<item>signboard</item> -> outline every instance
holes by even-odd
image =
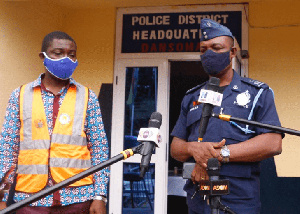
[[[242,11],[217,11],[212,12],[191,12],[169,13],[156,13],[134,14],[123,14],[122,44],[121,53],[149,53],[172,52],[199,52],[199,46],[201,33],[200,32],[200,23],[202,18],[210,18],[228,27],[236,38],[241,47],[242,41]]]

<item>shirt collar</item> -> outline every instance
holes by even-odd
[[[241,78],[239,74],[237,72],[233,71],[234,72],[232,80],[228,87],[227,86],[223,93],[223,100],[229,96],[233,91],[238,92],[242,91],[241,90]]]
[[[237,92],[241,91],[241,78],[239,74],[238,75],[236,71],[232,71],[234,72],[233,78],[228,88],[229,88],[234,91],[238,91]]]
[[[40,74],[38,78],[32,82],[31,87],[34,88],[38,86],[41,86],[42,82],[42,79],[45,74],[46,73],[41,73],[43,74]],[[70,78],[69,85],[76,85],[76,86],[78,85],[76,81],[72,78]]]

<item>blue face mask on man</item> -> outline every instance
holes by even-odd
[[[65,80],[69,79],[72,75],[74,71],[78,65],[78,61],[76,60],[75,62],[70,59],[69,57],[65,57],[58,59],[53,59],[49,58],[45,52],[43,52],[44,56],[45,56],[44,61],[44,65],[49,72],[56,77],[60,79]]]
[[[211,50],[207,50],[202,56],[201,54],[201,59],[202,65],[205,71],[206,72],[210,75],[216,75],[220,73],[222,71],[231,63],[230,56],[230,51],[222,53],[217,53]]]

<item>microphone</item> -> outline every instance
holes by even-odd
[[[220,80],[220,79],[215,77],[211,77],[208,83],[207,90],[203,89],[200,91],[199,102],[204,102],[200,123],[199,129],[199,133],[198,142],[202,142],[204,134],[205,134],[208,124],[210,117],[211,117],[214,105],[216,105],[220,106],[221,104],[223,95],[221,93],[217,93],[219,88]]]
[[[200,121],[199,130],[198,142],[202,142],[203,141],[203,137],[206,131],[208,124],[209,120],[212,115],[213,110],[214,106],[221,106],[222,98],[223,98],[223,94],[218,92],[220,81],[220,79],[215,77],[211,77],[208,83],[207,88],[208,89],[201,89],[200,94],[198,101],[199,104],[199,102],[203,103],[202,113]],[[183,165],[183,178],[189,179],[191,178],[191,174],[194,168],[195,164],[196,163],[185,162]]]
[[[140,167],[140,177],[144,177],[145,173],[148,169],[152,154],[152,150],[153,151],[156,145],[157,147],[159,142],[160,143],[161,138],[159,133],[159,129],[161,125],[162,121],[162,115],[158,112],[153,112],[151,115],[150,120],[149,118],[148,128],[141,128],[139,132],[139,135],[137,141],[142,142],[143,145],[140,151],[140,153],[142,156]]]
[[[210,158],[209,160],[208,158],[207,168],[207,172],[209,176],[209,181],[212,183],[219,183],[220,179],[219,181],[220,167],[219,162],[217,158]],[[219,214],[219,207],[221,202],[220,201],[220,196],[211,194],[209,197],[209,202],[211,210],[211,214]],[[212,189],[212,191],[216,190],[216,188],[214,188],[214,185],[211,185]]]

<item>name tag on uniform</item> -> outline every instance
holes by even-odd
[[[200,94],[198,101],[202,103],[207,103],[211,104],[215,106],[221,106],[223,95],[223,94],[213,91],[204,89],[201,89]]]

